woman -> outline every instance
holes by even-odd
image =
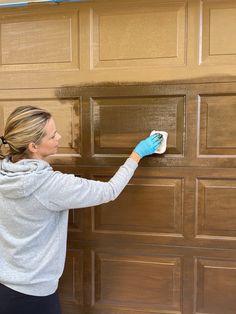
[[[57,132],[55,123],[50,113],[42,109],[30,106],[21,106],[11,113],[6,123],[4,135],[0,137],[0,250],[0,314],[61,314],[57,293],[58,281],[63,272],[66,250],[68,215],[68,209],[94,206],[114,200],[121,192],[129,181],[138,165],[139,160],[143,157],[152,153],[160,146],[161,140],[158,135],[151,136],[139,143],[124,164],[119,169],[109,182],[103,182],[79,178],[72,175],[54,171],[45,159],[49,156],[56,153],[61,135]]]

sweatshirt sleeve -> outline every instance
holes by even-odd
[[[53,173],[44,185],[43,189],[38,197],[39,201],[50,210],[58,211],[75,208],[81,208],[94,206],[114,200],[115,200],[125,187],[133,175],[138,165],[135,161],[130,158],[128,158],[125,163],[121,166],[112,178],[107,182],[85,179],[69,174],[64,174],[58,171],[53,171]]]

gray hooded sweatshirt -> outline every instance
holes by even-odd
[[[58,281],[62,274],[64,267],[66,252],[68,217],[68,209],[94,206],[114,200],[121,192],[129,181],[137,167],[137,163],[129,157],[108,183],[80,178],[70,174],[64,174],[58,171],[54,171],[46,161],[27,159],[12,163],[8,157],[0,161],[0,283],[12,289],[28,295],[43,296],[49,295],[55,292],[58,286]]]

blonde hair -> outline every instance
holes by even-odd
[[[28,146],[31,142],[39,144],[41,140],[45,134],[44,128],[48,120],[52,117],[51,114],[43,109],[32,106],[20,106],[15,109],[9,116],[6,122],[5,130],[3,135],[4,141],[8,146],[8,150],[7,148],[2,149],[3,147],[0,141],[0,159],[2,159],[9,155],[14,156],[22,156],[27,155]]]

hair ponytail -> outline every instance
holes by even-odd
[[[32,106],[20,106],[15,109],[9,116],[7,120],[4,132],[4,136],[0,136],[0,159],[2,159],[9,155],[14,156],[23,156],[27,151],[28,145],[32,142],[39,143],[45,134],[44,132],[44,128],[47,122],[51,117],[50,113],[43,109]],[[8,144],[8,148],[4,147]]]

